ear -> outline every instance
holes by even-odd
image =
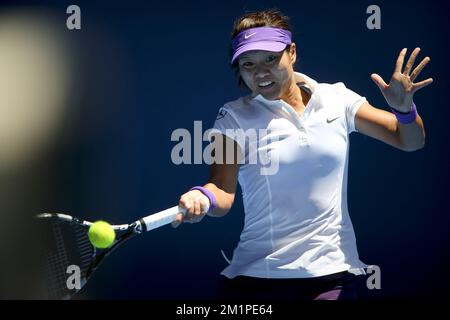
[[[290,52],[289,50],[291,62],[293,64],[295,64],[296,60],[296,44],[294,43],[292,43],[290,47]]]

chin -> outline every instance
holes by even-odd
[[[273,93],[270,92],[266,93],[258,93],[261,94],[265,99],[270,100],[275,100],[279,99],[279,95],[277,93]]]

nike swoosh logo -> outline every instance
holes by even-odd
[[[338,115],[338,117],[331,119],[327,118],[327,123],[330,123],[334,121],[340,117]]]
[[[247,39],[256,34],[256,32],[250,34],[246,34],[245,33],[244,38]]]

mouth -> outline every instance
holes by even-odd
[[[259,89],[263,89],[264,90],[272,87],[275,83],[272,81],[261,81],[263,82],[259,82],[257,85]]]

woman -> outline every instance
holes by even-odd
[[[194,188],[181,196],[179,204],[187,210],[186,216],[179,215],[173,225],[177,226],[182,222],[199,222],[206,214],[215,217],[225,216],[232,206],[238,179],[242,189],[245,212],[245,225],[229,266],[222,271],[221,293],[230,297],[312,299],[340,299],[355,298],[355,284],[367,267],[359,260],[354,232],[347,208],[347,174],[349,147],[349,134],[355,130],[404,151],[414,151],[423,147],[425,139],[424,126],[413,102],[414,93],[431,83],[432,79],[413,83],[430,59],[426,58],[413,70],[413,66],[420,49],[415,48],[402,71],[407,49],[403,49],[398,57],[394,73],[388,85],[377,73],[371,76],[383,94],[392,112],[388,112],[371,106],[365,98],[346,88],[343,83],[331,84],[319,83],[304,74],[295,72],[293,68],[296,61],[296,45],[293,41],[287,17],[274,9],[246,14],[236,21],[232,35],[232,50],[231,65],[237,68],[240,84],[250,90],[252,94],[225,104],[213,125],[225,142],[225,154],[216,154],[208,184]],[[270,175],[263,172],[264,163],[248,163],[255,142],[259,152],[264,150],[269,160],[277,161],[277,170]],[[264,129],[253,144],[245,145],[228,132],[237,130]],[[233,156],[234,161],[223,162],[230,152],[240,157]]]

